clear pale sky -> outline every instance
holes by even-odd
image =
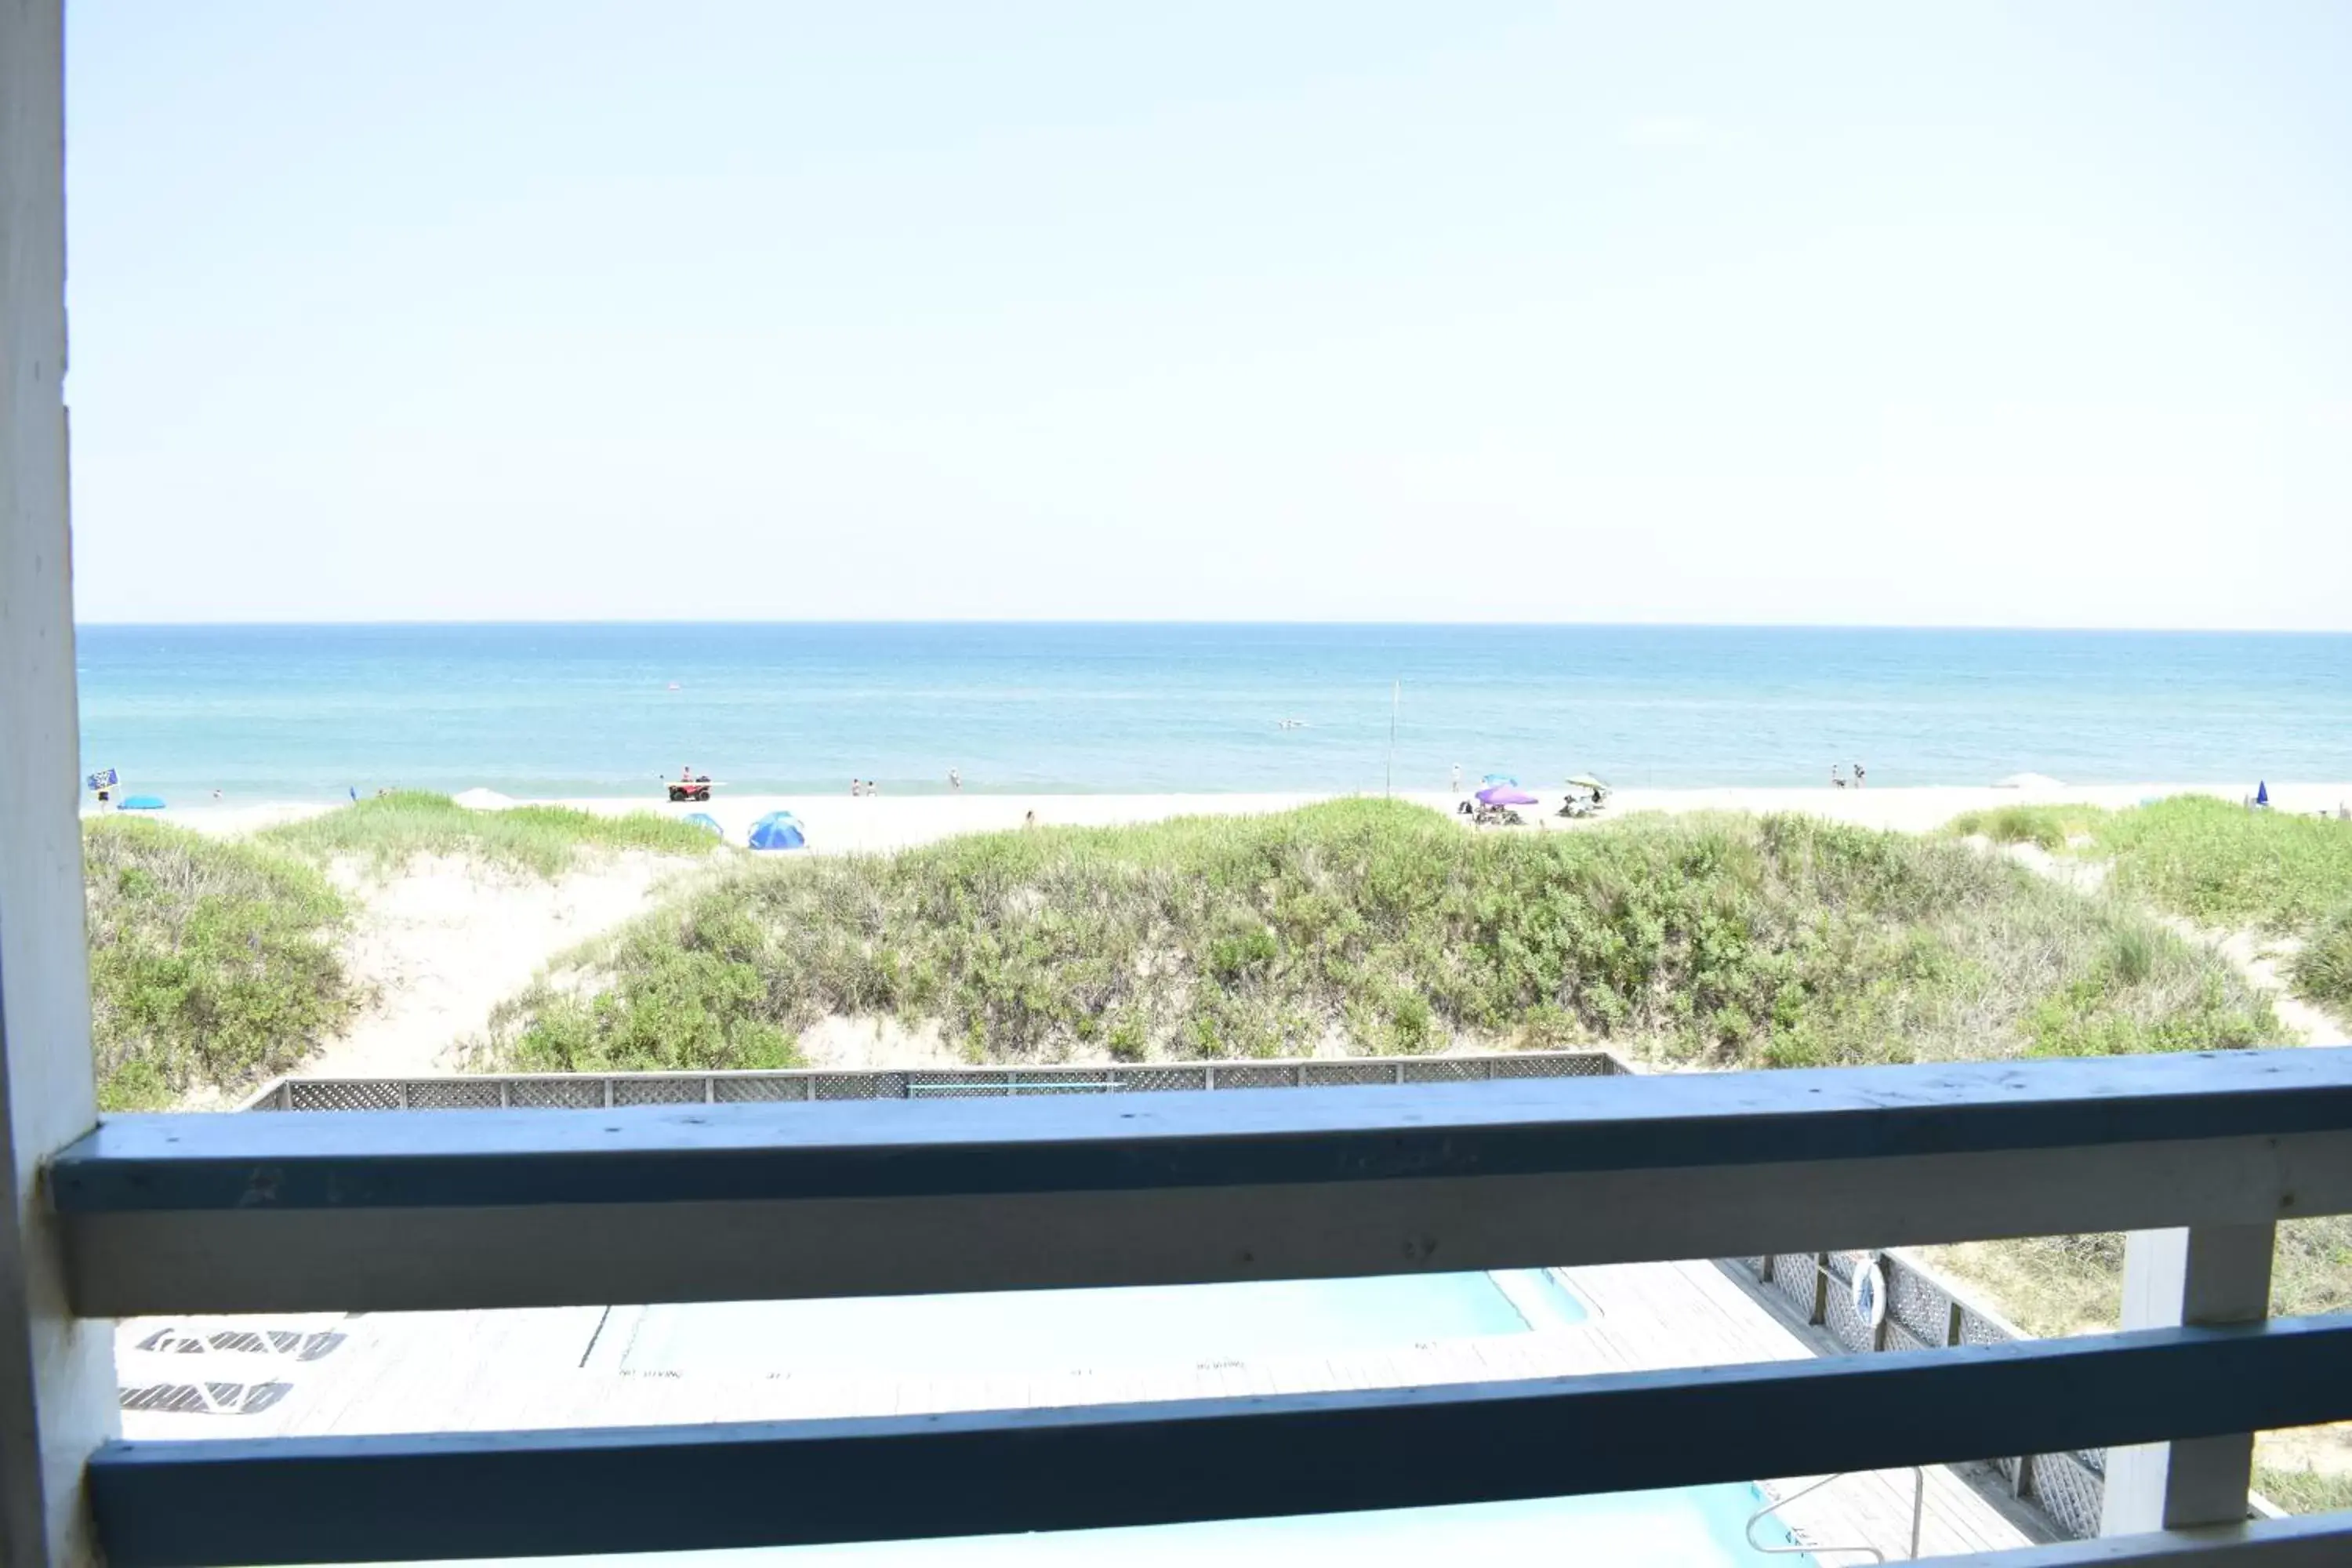
[[[938,4],[244,3],[86,0],[70,7],[68,173],[78,590],[84,619],[1118,617],[1748,621],[2352,628],[2352,5],[1829,5]]]

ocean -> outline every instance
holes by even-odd
[[[78,635],[85,770],[118,769],[126,786],[186,804],[323,799],[384,787],[491,788],[516,796],[632,795],[688,763],[741,792],[845,792],[854,775],[897,793],[945,790],[950,767],[972,792],[1418,791],[1498,770],[1540,780],[1590,770],[1621,786],[1811,785],[1860,761],[1873,786],[1981,784],[2027,770],[2074,784],[2352,779],[2352,636],[1555,626],[1549,625],[615,624],[83,626]]]

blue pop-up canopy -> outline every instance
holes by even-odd
[[[755,850],[786,850],[803,848],[806,843],[804,832],[798,819],[789,811],[777,811],[763,816],[752,825],[748,837],[749,847]]]
[[[717,820],[707,813],[697,812],[686,815],[681,820],[685,823],[701,827],[720,837],[724,837],[723,827]]]

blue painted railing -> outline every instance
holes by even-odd
[[[1088,1096],[1032,1100],[112,1120],[58,1158],[49,1173],[80,1313],[483,1307],[1133,1284],[1718,1257],[2093,1230],[2265,1226],[2284,1216],[2352,1211],[2352,1051],[1208,1095]],[[91,1495],[116,1568],[681,1548],[1058,1529],[1556,1495],[2165,1441],[2352,1417],[2352,1320],[2322,1319],[1601,1378],[1088,1409],[680,1429],[110,1446],[92,1463]],[[2236,1528],[2195,1544],[2211,1562],[2304,1561],[2262,1554],[2329,1539],[2303,1524]]]

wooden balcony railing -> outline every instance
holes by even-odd
[[[2108,1447],[2111,1522],[2215,1527],[2164,1542],[2217,1562],[2296,1562],[2306,1550],[2352,1553],[2352,1522],[2243,1523],[2250,1433],[2352,1416],[2352,1317],[2262,1321],[2273,1221],[2352,1209],[2352,1050],[1214,1094],[109,1120],[58,1156],[50,1171],[75,1310],[86,1314],[448,1309],[1128,1285],[1731,1257],[2094,1230],[2136,1230],[2137,1325],[2118,1334],[1776,1363],[1494,1384],[1054,1410],[659,1429],[105,1445],[89,1470],[100,1536],[116,1568],[656,1550],[943,1536],[1520,1499]],[[2113,1539],[2013,1559],[2130,1563]],[[2162,1445],[2134,1481],[2130,1445]]]

